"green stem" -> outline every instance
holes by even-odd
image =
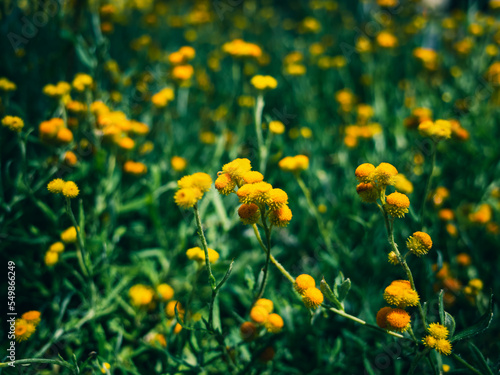
[[[209,276],[208,278],[209,284],[212,290],[212,297],[210,302],[209,313],[209,330],[214,331],[213,326],[213,316],[214,302],[217,295],[218,290],[216,280],[212,273],[211,266],[209,258],[207,241],[204,234],[202,226],[199,212],[197,204],[193,206],[194,210],[198,232],[203,248],[205,255],[205,262]]]
[[[430,191],[432,180],[436,162],[436,154],[437,142],[434,142],[433,152],[432,157],[432,162],[430,174],[429,174],[423,199],[420,214],[420,225],[423,229],[424,227],[425,222],[424,224],[425,209],[428,195]]]
[[[474,373],[478,375],[481,375],[482,373],[471,365],[461,357],[454,353],[452,353],[452,357],[462,364]]]
[[[276,260],[272,254],[270,254],[269,259],[270,257],[270,260],[287,279],[293,284],[295,280],[287,270]],[[262,249],[266,254],[268,252],[267,251],[266,247],[263,242],[259,232],[256,224],[253,224],[252,226],[256,237]]]
[[[255,296],[254,303],[263,296],[265,288],[267,282],[269,265],[270,261],[271,251],[270,239],[271,235],[271,228],[267,224],[265,212],[265,206],[261,210],[261,217],[266,237],[267,246],[265,248],[266,255],[266,259],[265,264],[263,270],[263,279],[258,294]]]
[[[79,245],[77,249],[77,257],[84,276],[89,277],[90,273],[86,263],[86,254],[85,250],[84,241],[82,237],[81,232],[74,215],[71,206],[71,199],[66,197],[66,209],[67,213],[70,218],[72,223],[75,228]]]
[[[32,358],[28,359],[24,359],[12,361],[13,362],[0,363],[0,368],[5,368],[9,367],[9,364],[18,365],[44,364],[52,364],[61,366],[65,367],[69,369],[74,373],[76,373],[75,370],[74,366],[69,363],[65,361],[58,360],[52,359],[43,359]]]

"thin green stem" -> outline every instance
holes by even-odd
[[[425,222],[424,223],[425,209],[427,200],[430,190],[434,171],[436,162],[436,154],[437,142],[433,142],[433,148],[432,161],[430,174],[429,174],[424,194],[421,208],[420,213],[419,222],[420,220],[420,225],[423,229],[424,228]]]
[[[287,270],[276,260],[272,254],[270,254],[269,259],[270,257],[270,260],[287,279],[293,284],[295,280]],[[252,226],[256,237],[262,249],[266,254],[268,252],[267,251],[266,247],[263,242],[259,232],[256,224],[253,224]]]
[[[81,234],[81,231],[78,225],[75,217],[72,210],[71,205],[71,199],[66,197],[66,211],[71,220],[72,223],[76,231],[77,237],[79,245],[77,251],[77,257],[84,276],[89,277],[90,275],[90,271],[88,267],[87,268],[85,247],[83,238]]]
[[[265,209],[263,206],[260,211],[261,211],[261,217],[266,237],[267,246],[266,247],[266,259],[265,264],[263,270],[263,277],[261,286],[258,293],[255,297],[254,302],[263,297],[265,287],[267,282],[271,251],[270,239],[271,235],[271,228],[267,224]]]
[[[474,373],[478,375],[481,375],[482,373],[462,358],[456,354],[454,353],[452,353],[452,357],[462,364]]]
[[[61,366],[65,367],[69,369],[74,373],[76,373],[75,371],[75,367],[69,363],[65,361],[58,360],[52,359],[44,359],[30,358],[28,359],[23,359],[17,360],[10,362],[0,363],[0,368],[6,368],[10,366],[10,364],[16,365],[20,365],[43,364],[52,364]]]
[[[254,112],[254,119],[257,138],[258,147],[259,155],[259,161],[260,171],[263,175],[265,173],[267,157],[267,150],[264,144],[262,130],[262,114],[264,107],[265,103],[264,101],[263,94],[259,94],[256,100]]]

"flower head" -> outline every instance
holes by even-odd
[[[288,203],[288,196],[286,192],[281,189],[277,188],[273,188],[269,193],[267,203],[271,209],[277,209],[281,207],[282,207]]]
[[[163,284],[158,285],[156,289],[159,297],[164,301],[166,301],[172,299],[174,295],[174,291],[172,287],[169,285],[165,283],[161,283]]]
[[[262,90],[260,91],[275,89],[277,86],[277,80],[271,76],[256,75],[251,80],[251,84],[258,90]]]
[[[265,324],[265,326],[268,332],[277,333],[279,333],[283,327],[284,326],[284,322],[281,316],[277,314],[274,313],[269,315],[267,320]]]
[[[224,195],[228,195],[233,192],[236,186],[236,182],[232,179],[229,173],[225,173],[219,172],[220,173],[217,178],[215,182],[215,186],[216,188],[219,192],[220,193]]]
[[[270,211],[270,219],[272,224],[279,227],[285,227],[288,225],[292,218],[292,212],[290,208],[286,205],[284,205],[279,208]]]
[[[251,163],[249,159],[243,158],[238,158],[226,164],[222,167],[222,171],[229,174],[232,180],[243,183],[242,179],[243,175],[251,170]]]
[[[261,306],[255,306],[251,309],[250,313],[250,317],[252,321],[258,324],[263,324],[267,321],[269,314],[266,308]]]
[[[64,185],[62,191],[63,195],[67,198],[75,198],[78,196],[79,192],[78,186],[72,181],[66,181]]]
[[[359,182],[364,183],[369,183],[372,179],[372,175],[375,170],[375,166],[373,164],[369,163],[363,163],[357,167],[355,171],[355,175]]]
[[[438,141],[444,140],[450,138],[452,133],[452,125],[450,121],[446,120],[436,120],[435,122],[428,120],[421,123],[418,127],[418,129],[421,135],[432,138]]]
[[[413,235],[409,237],[406,243],[407,247],[414,255],[419,256],[424,255],[428,253],[432,246],[432,239],[427,233],[418,231],[418,232],[413,233]]]
[[[264,307],[270,314],[273,311],[274,307],[274,305],[272,301],[268,299],[263,298],[259,298],[255,303],[255,306],[260,306]]]
[[[60,237],[62,241],[66,244],[75,243],[77,239],[77,232],[75,227],[73,226],[66,229],[66,230],[61,233]]]
[[[409,198],[405,194],[394,192],[386,197],[386,203],[384,207],[390,216],[395,217],[399,218],[404,217],[404,214],[408,212],[410,203]]]
[[[153,301],[154,293],[153,289],[151,287],[140,284],[136,284],[129,289],[129,296],[131,300],[132,305],[139,307],[149,305]]]
[[[250,172],[246,172],[242,177],[242,178],[246,185],[247,184],[251,184],[263,181],[264,177],[260,172],[256,171],[248,171]]]
[[[278,121],[271,121],[269,124],[269,129],[271,133],[276,134],[283,134],[285,130],[285,126],[282,122]]]
[[[408,329],[410,322],[410,315],[405,310],[396,308],[398,309],[393,309],[387,314],[386,319],[389,329],[400,332],[403,332]]]
[[[384,299],[390,304],[402,308],[409,306],[414,306],[418,305],[419,300],[419,296],[417,292],[410,287],[405,284],[396,281],[387,287],[384,292]]]
[[[49,191],[50,192],[55,194],[62,193],[65,183],[65,181],[59,178],[53,180],[48,183],[47,188]]]
[[[397,169],[391,164],[387,163],[380,163],[375,169],[373,173],[375,180],[377,184],[382,186],[389,185],[394,185],[396,181],[395,177],[398,173]]]
[[[27,322],[32,324],[35,326],[39,325],[38,324],[41,320],[41,314],[39,311],[33,310],[31,311],[26,312],[20,317],[23,319]]]
[[[430,323],[428,329],[429,334],[435,338],[438,339],[445,339],[447,338],[449,334],[449,330],[443,325],[439,323]]]
[[[371,183],[359,183],[356,188],[356,191],[363,202],[368,203],[375,203],[379,196],[379,192],[377,188]]]
[[[251,225],[257,223],[260,218],[260,212],[259,208],[256,204],[252,203],[248,203],[250,204],[243,204],[239,207],[238,212],[238,214],[241,220],[244,224]]]
[[[193,187],[195,188],[182,188],[177,191],[174,197],[175,202],[179,207],[187,209],[192,207],[202,198],[203,194],[200,189]]]
[[[313,288],[315,287],[315,281],[313,277],[307,274],[303,274],[298,276],[293,284],[295,289],[299,294],[303,295],[306,289]]]
[[[390,264],[396,265],[400,263],[397,254],[393,251],[391,251],[388,255],[388,260]]]
[[[10,129],[11,131],[16,132],[20,132],[24,126],[24,121],[20,118],[16,116],[5,116],[2,120],[2,125]]]
[[[447,355],[451,354],[452,350],[452,346],[450,341],[446,339],[438,339],[435,344],[434,349],[441,354]]]
[[[257,328],[255,324],[252,322],[249,321],[242,323],[240,327],[240,333],[243,340],[243,341],[248,342],[253,340],[257,335]]]
[[[35,325],[29,322],[24,319],[16,319],[15,324],[15,329],[14,333],[15,337],[15,340],[19,342],[25,341],[34,333],[36,329]]]
[[[199,263],[204,263],[205,261],[205,254],[204,250],[199,247],[193,247],[195,248],[191,248],[186,251],[186,255],[189,259],[197,261]],[[209,248],[207,248],[209,261],[211,263],[215,263],[219,258],[219,253],[213,249]]]
[[[382,308],[377,312],[376,318],[376,322],[379,327],[385,329],[387,328],[387,314],[393,310],[393,308],[387,306]]]
[[[315,287],[312,287],[305,290],[302,296],[302,299],[306,307],[310,309],[315,309],[320,306],[323,302],[324,301],[324,297],[322,293],[319,289]]]

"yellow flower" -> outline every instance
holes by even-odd
[[[437,341],[433,336],[429,335],[426,335],[422,340],[422,341],[424,344],[426,346],[430,348],[435,348]]]
[[[277,188],[273,188],[269,193],[267,201],[267,203],[271,209],[275,210],[282,207],[288,203],[288,196],[286,192],[281,189]]]
[[[421,123],[418,127],[419,132],[423,136],[431,137],[437,141],[439,141],[450,138],[452,133],[452,125],[450,121],[446,120],[437,120],[434,122],[428,120]]]
[[[169,102],[173,100],[175,96],[172,88],[164,88],[157,93],[152,96],[151,100],[153,104],[156,108],[162,108],[167,106]]]
[[[123,149],[126,150],[131,150],[135,147],[135,143],[134,140],[129,137],[125,137],[118,140],[118,146]]]
[[[388,313],[392,311],[393,309],[390,307],[387,306],[382,308],[377,312],[376,318],[376,322],[379,327],[385,329],[387,328],[387,317]]]
[[[277,86],[277,80],[271,76],[256,75],[251,79],[251,83],[256,89],[261,90],[266,90],[275,89]]]
[[[78,73],[75,77],[72,83],[73,87],[78,91],[83,91],[86,89],[91,87],[93,83],[93,81],[92,77],[86,74],[80,73]]]
[[[272,301],[268,299],[263,298],[259,298],[255,303],[255,306],[259,306],[263,307],[270,313],[273,311],[274,305]]]
[[[163,301],[166,301],[172,299],[174,295],[174,291],[172,287],[169,285],[165,283],[161,283],[163,284],[158,285],[156,289],[158,294]]]
[[[238,158],[226,164],[222,167],[222,171],[229,174],[234,181],[241,182],[243,175],[251,170],[251,164],[249,159],[243,158]]]
[[[2,120],[2,125],[9,128],[12,131],[16,132],[20,132],[24,126],[24,123],[22,119],[16,116],[5,116]]]
[[[285,126],[282,122],[278,121],[271,121],[269,124],[269,129],[271,133],[276,134],[283,134],[285,131]]]
[[[184,170],[185,169],[187,165],[187,161],[185,158],[177,156],[173,156],[171,159],[171,166],[176,172],[180,172]]]
[[[33,310],[34,311],[29,311],[22,314],[21,318],[25,320],[25,321],[34,325],[35,326],[37,326],[41,320],[41,314],[39,311]]]
[[[242,177],[243,181],[247,184],[252,184],[263,181],[264,177],[260,172],[256,171],[248,171],[250,172],[246,172]]]
[[[305,170],[307,170],[309,166],[309,159],[307,156],[303,155],[296,155],[298,156],[290,157],[286,157],[279,162],[279,166],[283,171],[292,172],[296,173]]]
[[[404,214],[408,212],[410,203],[409,199],[406,195],[396,192],[394,192],[386,197],[386,203],[384,206],[385,210],[387,211],[390,216],[400,218],[404,217]]]
[[[306,307],[310,309],[315,309],[321,305],[323,303],[324,299],[324,298],[322,293],[318,288],[312,287],[310,288],[309,288],[304,291],[302,299]]]
[[[65,185],[65,181],[59,178],[57,178],[48,183],[47,188],[49,191],[50,192],[55,194],[62,193],[63,189]]]
[[[269,315],[267,321],[265,322],[265,326],[268,332],[277,333],[279,333],[283,327],[284,326],[284,322],[281,316],[277,314],[274,313]]]
[[[405,310],[401,309],[393,309],[387,314],[386,319],[389,329],[400,332],[404,332],[408,329],[410,322],[410,315]]]
[[[359,182],[363,183],[367,183],[371,182],[373,174],[375,170],[375,166],[373,164],[369,163],[363,163],[357,167],[355,171],[355,175]]]
[[[36,329],[35,325],[23,319],[16,319],[15,324],[15,329],[14,333],[15,337],[15,340],[19,342],[25,341],[34,333]]]
[[[400,263],[398,258],[395,252],[391,251],[388,255],[388,260],[390,264],[396,265]]]
[[[391,48],[395,47],[398,43],[398,39],[391,33],[386,31],[383,31],[378,34],[376,38],[377,44],[382,47],[385,48]]]
[[[138,176],[147,173],[147,166],[141,162],[137,162],[131,161],[130,160],[126,162],[125,163],[123,167],[124,172],[130,174]]]
[[[279,208],[274,210],[270,210],[270,219],[273,225],[280,227],[285,227],[288,225],[292,218],[292,212],[290,208],[286,205],[284,205]]]
[[[307,274],[302,274],[297,277],[293,285],[295,290],[300,294],[303,295],[306,289],[313,288],[315,287],[315,281],[313,277]]]
[[[185,209],[193,207],[198,201],[202,198],[203,194],[200,189],[196,188],[181,188],[175,193],[174,200],[178,206]]]
[[[397,174],[395,177],[395,185],[394,185],[397,191],[406,194],[410,194],[414,191],[413,185],[406,177],[405,175],[401,174]]]
[[[400,283],[396,282],[395,284],[394,282],[386,288],[384,292],[384,299],[390,304],[402,308],[409,306],[414,306],[418,305],[419,299],[418,293],[410,287],[405,284]]]
[[[129,296],[131,300],[132,305],[139,307],[148,306],[153,300],[154,296],[154,292],[152,288],[148,286],[141,284],[136,284],[129,289]]]
[[[269,314],[266,308],[261,306],[255,306],[251,309],[250,314],[250,319],[254,322],[258,324],[263,324],[267,321]]]
[[[5,92],[14,91],[15,91],[17,87],[15,83],[11,82],[11,81],[4,77],[1,77],[0,80],[0,90]]]
[[[430,323],[428,329],[429,334],[436,339],[445,339],[447,338],[449,334],[449,330],[444,326],[439,323]]]
[[[166,307],[165,308],[165,312],[166,316],[170,319],[173,319],[175,316],[175,309],[177,305],[177,311],[180,319],[184,319],[183,318],[185,314],[185,310],[181,303],[175,300],[173,300],[168,302]]]
[[[220,173],[217,178],[215,182],[215,186],[219,193],[224,195],[228,195],[233,192],[236,186],[236,182],[232,179],[229,173],[225,173],[219,172]]]
[[[447,355],[451,354],[452,350],[452,346],[449,340],[445,339],[438,339],[436,342],[434,349],[441,354]]]
[[[239,207],[238,212],[238,214],[241,220],[244,224],[251,225],[257,223],[260,218],[260,212],[259,208],[256,204],[252,203],[248,203],[250,204],[243,204]]]
[[[413,233],[408,239],[406,244],[408,249],[415,255],[418,256],[424,255],[428,253],[432,246],[432,238],[426,233],[421,231]]]
[[[191,248],[186,251],[186,255],[190,260],[194,260],[200,263],[204,263],[205,261],[205,254],[204,250],[199,247],[193,247],[195,248]],[[207,248],[208,252],[209,262],[211,263],[215,263],[219,258],[219,253],[211,248]]]
[[[361,183],[357,185],[356,190],[362,201],[368,203],[375,203],[379,196],[379,192],[372,183]]]
[[[61,233],[60,237],[63,242],[67,244],[71,243],[75,243],[77,239],[77,232],[74,226],[67,228],[66,230]]]
[[[373,173],[374,179],[377,184],[382,186],[389,185],[395,185],[395,177],[398,173],[397,169],[391,164],[387,163],[380,163],[375,169]]]
[[[62,191],[63,195],[68,198],[75,198],[78,196],[79,192],[78,186],[72,181],[67,181],[66,183],[65,181]]]
[[[187,64],[185,65],[181,65],[175,66],[172,70],[172,76],[175,80],[182,81],[186,81],[190,80],[194,73],[194,69],[192,65]]]
[[[102,366],[101,371],[102,374],[106,374],[107,372],[111,367],[111,365],[109,363],[105,362],[103,364],[103,368]]]
[[[49,251],[51,251],[59,253],[63,252],[65,248],[64,244],[61,242],[56,242],[49,246],[48,252]]]

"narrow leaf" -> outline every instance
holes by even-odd
[[[488,308],[485,314],[483,314],[479,320],[473,325],[465,329],[459,333],[454,336],[451,341],[453,343],[462,340],[468,339],[482,332],[488,328],[492,320],[493,316],[493,312],[492,308],[493,304],[492,302],[493,298],[493,294],[491,294]]]

